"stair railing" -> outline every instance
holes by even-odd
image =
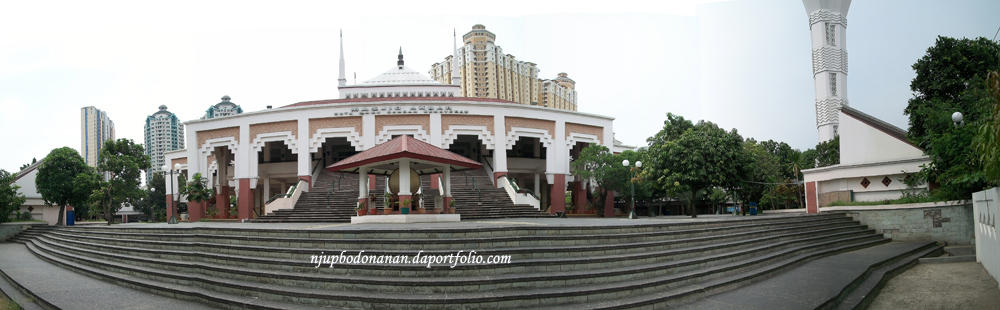
[[[308,186],[305,180],[300,179],[297,183],[290,188],[285,194],[278,194],[284,196],[275,199],[269,203],[265,204],[265,216],[277,210],[286,209],[293,209],[299,198],[306,187]]]

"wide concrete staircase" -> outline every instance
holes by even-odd
[[[294,208],[279,210],[254,220],[256,222],[350,222],[350,217],[356,215],[355,207],[358,195],[358,174],[333,173],[324,171],[316,179],[311,190],[302,194]],[[456,202],[456,213],[460,213],[463,219],[481,219],[523,217],[547,217],[548,215],[525,205],[514,205],[505,191],[492,185],[484,170],[478,169],[469,171],[456,172],[452,174],[452,194]],[[439,194],[439,190],[432,188],[430,175],[420,176],[421,190],[424,195],[424,208],[430,210],[435,208],[435,199]],[[376,176],[376,189],[370,191],[376,195],[376,206],[384,206],[385,176]]]
[[[548,214],[540,211],[529,205],[515,205],[505,190],[494,186],[485,171],[481,169],[452,173],[452,195],[456,202],[456,213],[460,213],[463,219],[483,219],[525,217],[552,217]]]
[[[358,200],[358,176],[354,174],[335,173],[323,171],[316,179],[311,190],[302,194],[294,208],[290,209],[279,210],[254,220],[256,222],[350,222],[350,217],[356,215],[355,207]],[[378,190],[384,191],[384,177],[378,175],[376,183]],[[378,199],[377,204],[381,205],[381,195],[377,195]]]
[[[202,228],[140,228],[132,226],[64,227],[46,231],[31,231],[17,238],[36,256],[58,265],[122,285],[226,308],[282,309],[311,308],[390,309],[479,309],[546,308],[603,309],[639,307],[662,308],[686,303],[704,296],[745,284],[815,258],[885,243],[890,241],[841,213],[817,215],[781,216],[734,220],[705,220],[679,223],[600,225],[487,226],[458,228],[399,227],[353,230],[344,229],[304,230]],[[398,264],[318,265],[313,255],[408,255],[445,255],[472,250],[481,255],[511,255],[508,264],[433,264]]]

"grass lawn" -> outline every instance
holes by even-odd
[[[21,309],[21,307],[7,296],[4,294],[0,293],[0,310],[17,310]]]

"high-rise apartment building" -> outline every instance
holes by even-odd
[[[207,109],[203,119],[210,119],[214,118],[230,116],[240,114],[243,112],[241,107],[230,101],[232,99],[227,95],[221,98],[222,101],[212,106]]]
[[[460,84],[462,96],[501,99],[523,104],[535,105],[573,111],[577,111],[577,96],[574,82],[566,73],[562,73],[554,80],[538,79],[539,70],[535,63],[518,60],[514,55],[504,53],[502,48],[495,44],[496,36],[482,25],[475,25],[471,31],[463,35],[464,46],[455,48],[455,54],[447,57],[444,61],[433,65],[429,73],[432,78],[444,84]]]
[[[145,148],[146,155],[150,157],[150,169],[146,171],[146,181],[148,185],[153,174],[162,170],[164,163],[164,153],[167,152],[184,148],[184,126],[175,114],[168,111],[166,105],[160,105],[158,111],[151,115],[147,116],[144,128]]]
[[[96,167],[101,149],[106,141],[115,139],[115,132],[114,123],[111,121],[106,113],[92,106],[81,108],[81,149],[79,150],[86,163],[92,167]]]

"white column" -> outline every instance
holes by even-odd
[[[450,171],[451,173],[450,165],[446,166],[443,172],[443,179],[442,186],[444,186],[444,196],[447,197],[451,197],[451,184]]]
[[[263,197],[262,201],[266,202],[271,197],[270,188],[270,179],[269,177],[265,177],[262,184],[263,186]]]
[[[362,150],[359,151],[367,150],[375,145],[376,137],[377,134],[375,124],[375,115],[371,114],[366,114],[362,116]]]
[[[311,154],[310,155],[309,141],[311,133],[309,131],[309,119],[305,117],[298,119],[297,138],[296,136],[297,142],[297,174],[300,176],[304,176],[311,175],[312,171]]]
[[[447,148],[447,146],[443,145],[442,136],[443,130],[441,120],[441,114],[431,113],[429,116],[429,127],[430,125],[429,131],[430,141],[427,143],[443,148]]]
[[[368,178],[367,167],[361,167],[359,170],[359,199],[366,198],[368,195]]]
[[[238,147],[235,153],[235,172],[234,177],[235,179],[248,178],[256,178],[257,161],[251,162],[251,159],[256,159],[256,152],[250,148],[250,141],[249,124],[244,124],[239,127],[239,138]],[[221,161],[219,161],[219,165],[220,169],[225,164]]]
[[[546,149],[546,172],[550,174],[555,173],[566,174],[568,170],[568,163],[567,158],[569,154],[566,144],[565,133],[565,122],[561,120],[557,120],[555,124],[555,128],[552,139],[553,141]]]
[[[410,191],[410,163],[408,159],[401,159],[399,166],[399,191],[398,195],[413,195]]]
[[[541,180],[540,175],[539,173],[534,173],[534,191],[536,195],[540,195],[540,184]]]
[[[196,128],[188,126],[185,133],[186,137],[186,145],[188,146],[187,153],[188,175],[189,179],[196,172],[204,171],[204,161],[200,149],[201,146],[197,144],[197,133]],[[170,169],[174,169],[171,165]]]
[[[494,134],[494,148],[493,164],[494,172],[508,172],[507,161],[506,133],[505,119],[505,115],[494,115],[494,124],[493,128]]]
[[[614,134],[612,124],[613,122],[609,121],[604,124],[603,129],[603,137],[602,139],[603,145],[613,152],[614,148]]]

